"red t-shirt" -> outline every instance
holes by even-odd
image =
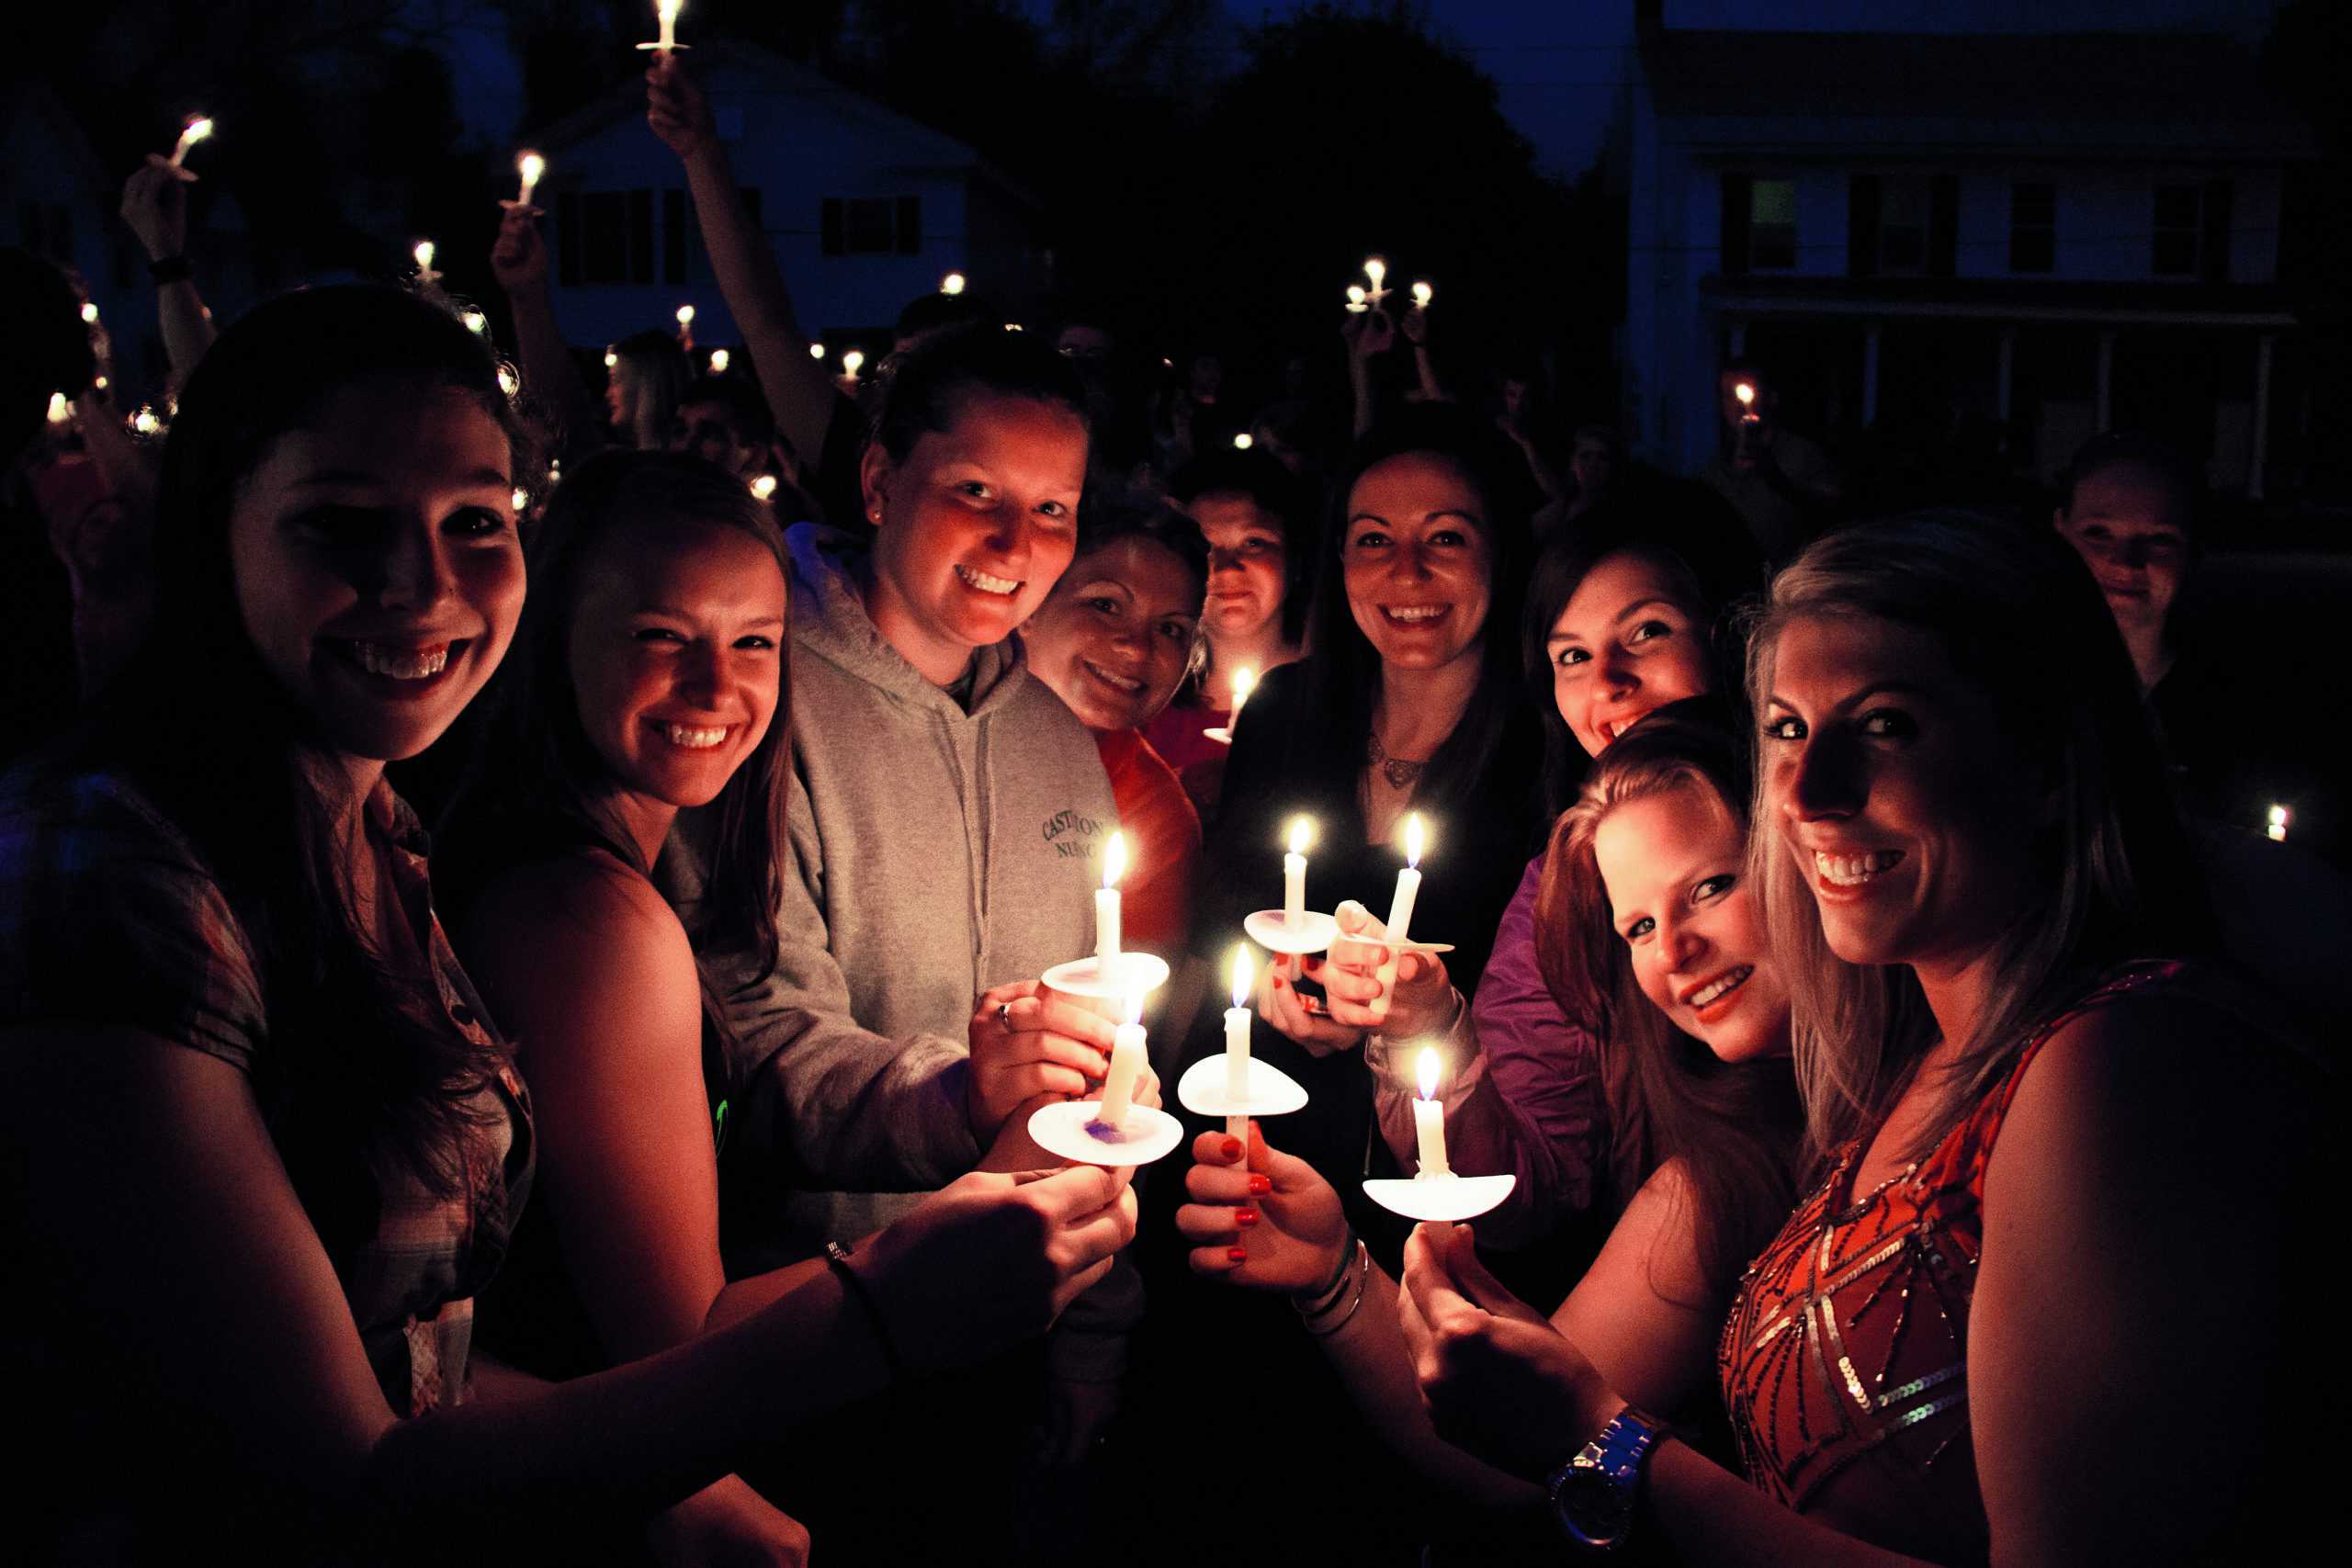
[[[1187,934],[1193,883],[1202,844],[1200,818],[1174,771],[1136,730],[1093,731],[1128,846],[1130,872],[1122,886],[1121,914],[1124,944],[1171,958],[1181,952]]]

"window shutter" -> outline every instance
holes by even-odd
[[[922,229],[920,197],[909,196],[897,198],[895,231],[896,250],[900,254],[919,254],[922,248]]]
[[[2200,247],[2201,276],[2208,282],[2227,282],[2230,276],[2233,190],[2232,182],[2225,177],[2206,181],[2202,209],[2202,232]]]
[[[1857,175],[1849,182],[1849,273],[1853,277],[1875,276],[1879,269],[1879,250],[1882,208],[1882,186],[1877,175]]]
[[[582,261],[583,251],[581,198],[576,192],[565,191],[557,196],[558,263],[559,281],[567,288],[582,283]]]
[[[824,198],[821,205],[820,231],[820,252],[826,255],[839,255],[845,254],[845,231],[844,204],[841,198]]]
[[[636,189],[628,192],[629,279],[636,284],[650,284],[655,281],[653,254],[652,192],[649,189]]]
[[[1722,176],[1721,246],[1720,267],[1725,276],[1745,274],[1748,269],[1753,177],[1744,174],[1726,174]]]
[[[686,257],[685,192],[676,189],[663,191],[662,210],[662,267],[664,283],[680,287],[686,282]]]
[[[1956,276],[1958,209],[1958,176],[1947,174],[1935,175],[1930,179],[1927,269],[1930,276],[1949,277]]]

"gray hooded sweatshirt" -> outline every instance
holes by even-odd
[[[746,1179],[778,1194],[775,1203],[736,1204],[726,1219],[730,1274],[773,1266],[887,1225],[926,1194],[975,1168],[982,1153],[967,1122],[967,1024],[979,992],[1090,953],[1098,858],[1118,823],[1109,784],[1091,737],[1050,689],[1029,676],[1016,638],[977,651],[967,711],[881,637],[856,585],[865,541],[811,523],[790,528],[793,767],[776,972],[728,998],[736,1045],[727,1076],[729,1192],[741,1193]],[[1137,1282],[1114,1271],[1071,1318],[1129,1317]],[[673,898],[699,890],[691,850],[674,835],[656,875]]]

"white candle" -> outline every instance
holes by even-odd
[[[532,206],[536,187],[545,169],[545,159],[537,152],[525,152],[520,156],[518,163],[520,180],[519,195],[516,205],[526,208]]]
[[[1367,296],[1369,303],[1375,308],[1384,301],[1387,291],[1384,287],[1386,269],[1385,260],[1377,256],[1368,257],[1363,266],[1363,270],[1371,284]]]
[[[1237,725],[1239,712],[1252,692],[1257,682],[1257,677],[1253,668],[1245,665],[1235,668],[1232,679],[1232,703],[1227,728]]]
[[[209,137],[214,130],[213,123],[209,118],[199,117],[188,120],[168,162],[172,167],[181,167],[187,152],[195,144]]]
[[[1289,829],[1286,853],[1283,861],[1284,879],[1284,926],[1295,932],[1304,927],[1305,901],[1306,852],[1313,828],[1308,818],[1302,816],[1293,819]]]
[[[1425,281],[1416,281],[1412,286],[1411,292],[1414,308],[1418,310],[1425,310],[1433,299],[1433,287]]]
[[[1121,897],[1117,885],[1126,870],[1127,852],[1124,832],[1114,832],[1106,850],[1102,886],[1095,892],[1096,954],[1098,974],[1107,979],[1116,965],[1121,953]]]
[[[1146,1032],[1140,1021],[1143,995],[1140,986],[1128,992],[1127,1021],[1117,1027],[1097,1122],[1114,1130],[1124,1127],[1132,1101],[1134,1089],[1146,1060]]]
[[[711,352],[709,366],[710,372],[715,375],[723,374],[727,371],[731,361],[730,352],[725,348],[718,348]]]
[[[1441,1066],[1436,1049],[1425,1047],[1419,1056],[1418,1075],[1419,1096],[1413,1103],[1419,1154],[1418,1178],[1452,1176],[1447,1161],[1444,1141],[1442,1103],[1434,1098]]]
[[[2267,823],[2267,837],[2274,841],[2285,841],[2291,815],[2285,805],[2272,805],[2268,810]]]
[[[675,47],[674,28],[676,19],[684,0],[657,0],[656,7],[659,25],[659,40],[656,47],[662,51],[672,51]]]
[[[1405,836],[1407,865],[1399,871],[1385,930],[1389,940],[1400,942],[1408,940],[1408,930],[1421,878],[1417,866],[1425,846],[1425,826],[1421,814],[1415,812],[1408,817]]]
[[[1231,1007],[1224,1013],[1227,1098],[1236,1104],[1249,1099],[1249,1068],[1250,1057],[1250,1033],[1252,1015],[1247,1004],[1254,981],[1253,966],[1247,945],[1236,945],[1231,968]],[[1228,1133],[1246,1136],[1247,1116],[1228,1116]]]

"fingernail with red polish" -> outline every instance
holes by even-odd
[[[1248,1207],[1242,1207],[1235,1209],[1235,1221],[1238,1225],[1245,1227],[1256,1224],[1260,1217],[1256,1209]]]
[[[1235,1161],[1241,1158],[1244,1151],[1240,1139],[1229,1135],[1225,1137],[1220,1146],[1220,1151],[1223,1158],[1228,1161]]]
[[[1249,1190],[1252,1195],[1262,1196],[1270,1193],[1272,1190],[1271,1177],[1261,1173],[1252,1173],[1250,1178]]]
[[[1237,1246],[1228,1248],[1227,1256],[1229,1262],[1238,1265],[1245,1263],[1249,1256],[1245,1247]]]

